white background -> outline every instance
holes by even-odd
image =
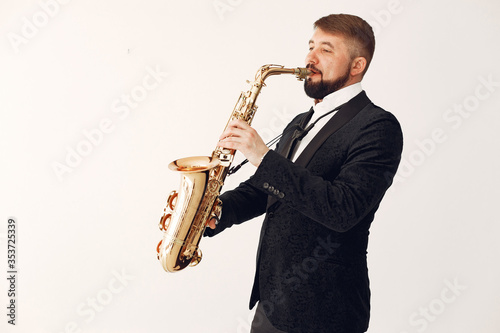
[[[372,317],[369,333],[412,333],[416,332],[493,333],[500,332],[500,288],[498,204],[500,183],[498,168],[500,85],[500,2],[493,0],[266,1],[262,0],[178,1],[108,1],[2,0],[0,7],[0,268],[0,322],[1,332],[247,332],[253,312],[247,310],[261,219],[233,228],[215,238],[202,240],[203,259],[199,266],[174,274],[165,273],[156,259],[156,246],[162,236],[157,226],[168,193],[179,186],[179,177],[166,167],[174,158],[210,154],[241,90],[262,64],[275,63],[291,67],[303,66],[314,20],[331,13],[353,13],[372,23],[377,37],[376,55],[362,85],[372,100],[397,116],[404,130],[405,148],[401,168],[373,223],[368,254],[372,289]],[[260,107],[253,124],[266,139],[280,132],[287,120],[311,105],[301,86],[291,75],[270,78],[257,103]],[[7,222],[11,216],[17,221],[17,249],[16,326],[8,325]],[[254,171],[250,165],[227,180],[225,190],[236,185]],[[130,107],[121,99],[133,95]]]

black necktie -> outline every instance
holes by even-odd
[[[302,140],[307,134],[315,125],[318,121],[327,116],[338,110],[344,106],[344,103],[334,109],[322,115],[318,118],[312,123],[305,128],[306,124],[310,121],[314,112],[313,108],[311,107],[310,111],[303,117],[299,124],[295,125],[297,127],[289,138],[284,144],[281,150],[281,154],[289,159],[291,158],[298,142]]]
[[[280,150],[280,154],[286,158],[290,159],[291,155],[295,149],[296,146],[299,140],[301,140],[304,135],[304,128],[311,118],[314,112],[312,107],[303,117],[296,126],[296,128],[284,144]]]

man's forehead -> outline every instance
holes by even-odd
[[[332,44],[345,43],[345,38],[342,34],[338,33],[334,33],[326,32],[320,29],[321,28],[316,28],[313,34],[313,35],[309,41],[309,44],[313,43],[326,44]]]

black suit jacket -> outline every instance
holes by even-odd
[[[382,198],[390,185],[399,163],[402,150],[402,133],[399,123],[393,115],[374,105],[363,91],[345,105],[364,105],[353,119],[320,142],[316,138],[333,126],[336,115],[325,126],[294,163],[279,154],[281,148],[279,143],[275,151],[269,151],[252,177],[233,190],[220,195],[224,206],[220,223],[215,230],[207,230],[206,235],[213,236],[234,224],[238,224],[267,212],[261,231],[255,278],[250,301],[251,309],[259,300],[266,310],[266,314],[275,327],[286,332],[315,332],[356,333],[366,331],[369,322],[370,294],[366,257],[369,228]],[[300,114],[288,125],[284,132],[300,121],[305,114]]]

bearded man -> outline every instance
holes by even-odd
[[[257,168],[253,176],[235,189],[222,194],[223,209],[220,221],[211,221],[205,235],[212,237],[233,225],[242,223],[265,213],[257,255],[256,273],[250,300],[250,309],[258,303],[251,333],[273,332],[362,333],[368,329],[370,309],[370,294],[367,264],[367,250],[369,229],[383,196],[391,184],[400,161],[403,141],[400,125],[393,115],[372,103],[362,88],[361,83],[372,59],[375,46],[373,31],[369,24],[357,16],[338,14],[327,16],[316,21],[305,62],[311,73],[306,79],[304,88],[307,95],[313,99],[311,111],[297,115],[285,129],[282,137],[275,150],[270,150],[255,130],[242,120],[236,120],[231,122],[220,138],[220,147],[238,150]]]

